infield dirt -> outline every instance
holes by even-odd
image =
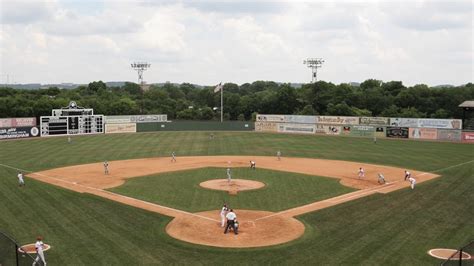
[[[178,157],[176,162],[171,162],[169,157],[151,158],[117,161],[109,161],[109,175],[105,175],[102,162],[97,163],[64,167],[28,174],[29,177],[82,193],[89,193],[175,218],[166,228],[167,232],[175,238],[192,243],[222,247],[254,247],[274,245],[283,243],[299,238],[304,232],[304,225],[293,217],[328,207],[376,193],[385,193],[410,186],[404,180],[403,169],[393,167],[353,162],[302,158],[283,158],[279,161],[276,157],[252,156],[199,156],[197,157]],[[354,192],[275,213],[260,211],[236,210],[238,218],[241,222],[241,235],[224,235],[220,223],[219,210],[215,210],[198,213],[192,213],[167,207],[121,195],[105,190],[122,184],[129,178],[167,172],[208,167],[249,167],[249,160],[255,161],[258,168],[337,178],[342,185],[353,187],[360,190]],[[419,183],[438,177],[434,174],[409,170]],[[388,183],[383,185],[377,183],[377,173],[383,173]],[[357,173],[360,166],[365,169],[365,177],[359,179]]]

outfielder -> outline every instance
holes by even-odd
[[[226,204],[224,204],[222,208],[220,213],[221,219],[221,227],[224,227],[225,226],[226,216],[227,212],[228,214],[229,209],[228,209]]]
[[[103,166],[104,164],[104,172],[107,176],[109,173],[109,168],[108,170],[109,165],[107,160],[105,160]]]
[[[361,167],[360,166],[358,173],[359,180],[360,178],[364,178],[365,176],[365,172],[363,168]]]
[[[40,236],[38,236],[35,245],[36,252],[37,255],[32,265],[33,266],[34,266],[40,261],[42,262],[44,266],[46,266],[47,265],[44,254],[43,249],[44,249],[44,245],[42,241],[42,237]]]
[[[281,159],[281,152],[279,149],[277,152],[277,157],[280,162]]]
[[[227,173],[226,171],[227,175],[227,181],[230,183],[232,180],[231,173],[231,169],[229,168],[227,168]]]
[[[20,188],[21,186],[25,186],[24,180],[23,177],[23,173],[21,172],[19,172],[17,176],[18,178]]]
[[[172,157],[171,162],[176,162],[176,155],[174,151],[173,151],[171,155]]]

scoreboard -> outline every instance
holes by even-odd
[[[96,134],[104,133],[104,115],[93,115],[93,109],[85,109],[77,106],[75,102],[70,102],[68,107],[60,109],[53,109],[52,116],[41,116],[40,121],[41,136],[69,135]]]

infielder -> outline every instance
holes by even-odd
[[[358,173],[359,180],[360,178],[364,178],[365,176],[365,172],[363,168],[361,167],[360,166]]]
[[[109,174],[109,168],[108,170],[109,165],[107,160],[105,160],[103,166],[104,164],[104,174],[107,175]]]
[[[173,151],[171,155],[172,157],[171,162],[176,162],[176,155],[174,151]]]
[[[405,175],[404,179],[405,181],[411,177],[411,173],[406,170],[405,171]]]
[[[47,265],[44,254],[43,250],[44,248],[44,244],[42,241],[42,237],[40,236],[38,236],[35,245],[36,253],[37,255],[32,265],[33,266],[34,266],[39,262],[41,261],[45,266]]]
[[[230,183],[232,179],[231,174],[231,169],[229,168],[228,167],[226,172],[227,174],[227,181]]]
[[[281,158],[281,152],[279,149],[277,152],[277,158],[280,162]]]
[[[236,218],[237,218],[236,214],[232,211],[234,210],[232,209],[227,213],[226,217],[227,221],[227,224],[225,228],[224,234],[226,234],[229,229],[232,229],[237,236],[238,233],[235,227]]]
[[[381,184],[385,184],[386,182],[385,178],[382,173],[378,173],[378,183]]]
[[[408,180],[409,181],[411,185],[411,189],[413,190],[415,186],[416,182],[416,179],[412,177],[409,177]]]
[[[21,186],[25,186],[24,180],[23,177],[23,173],[21,172],[19,172],[17,176],[18,178],[20,188]]]
[[[224,204],[222,208],[220,213],[221,219],[221,227],[224,227],[225,226],[226,216],[227,212],[228,214],[229,209],[228,209],[226,204]]]
[[[256,165],[255,161],[252,161],[251,159],[250,164],[250,168],[255,170],[256,169]]]

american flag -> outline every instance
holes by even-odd
[[[222,83],[220,83],[215,87],[214,92],[215,93],[216,93],[223,89],[223,87]]]

